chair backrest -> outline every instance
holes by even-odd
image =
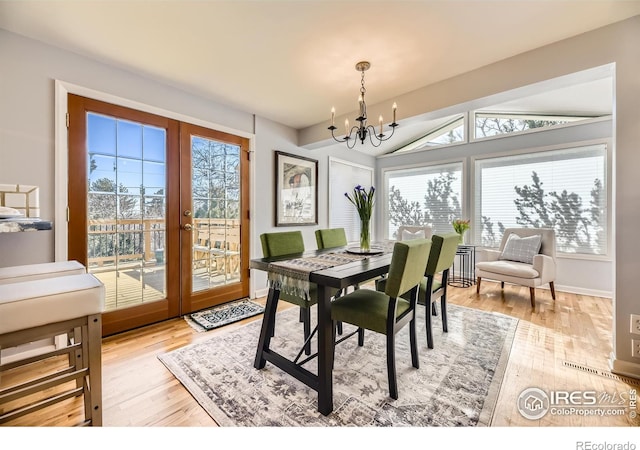
[[[515,234],[522,238],[540,234],[542,236],[540,249],[539,253],[552,257],[555,261],[556,257],[556,245],[555,230],[548,228],[506,228],[500,245],[500,252],[504,251],[504,247],[510,235]]]
[[[331,229],[320,229],[315,231],[315,235],[318,249],[323,249],[339,247],[345,246],[348,244],[344,228],[335,228]]]
[[[301,253],[305,251],[304,242],[301,231],[291,231],[285,232],[265,233],[260,236],[263,253],[263,257],[267,258],[290,254]]]
[[[385,294],[395,298],[400,296],[419,284],[423,279],[427,261],[431,246],[431,241],[427,239],[418,239],[405,242],[395,242],[393,252],[385,288]]]
[[[403,225],[398,228],[397,233],[397,241],[406,241],[414,239],[429,239],[432,235],[432,226],[411,226]]]
[[[459,235],[453,232],[452,233],[442,234],[443,235],[436,234],[431,237],[432,244],[427,263],[425,272],[425,276],[432,276],[445,270],[451,267],[455,258],[459,241]]]

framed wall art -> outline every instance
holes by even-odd
[[[318,187],[317,181],[318,171],[318,161],[313,159],[287,153],[275,151],[276,175],[276,193],[276,226],[317,225],[318,221],[317,215]]]

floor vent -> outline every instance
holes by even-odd
[[[575,363],[566,361],[563,361],[563,366],[586,372],[606,378],[615,380],[620,381],[627,384],[636,386],[640,386],[640,380],[628,377],[617,375],[612,373],[608,371],[603,371],[598,369]]]

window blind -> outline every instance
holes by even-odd
[[[452,221],[458,218],[462,218],[462,162],[385,171],[385,195],[387,232],[386,237],[395,240],[398,227],[402,225],[428,225],[432,227],[434,233],[445,233],[453,231]]]
[[[337,228],[341,227],[345,229],[346,237],[349,242],[359,242],[360,224],[360,220],[355,207],[343,194],[347,192],[351,193],[356,185],[360,184],[368,190],[373,184],[374,173],[373,168],[359,165],[345,161],[340,160],[330,157],[329,166],[329,228]],[[371,221],[372,235],[375,236],[373,229],[373,221]],[[376,194],[376,203],[379,198],[379,194]],[[376,207],[374,205],[374,217]]]
[[[608,195],[607,191],[606,144],[598,144],[550,151],[476,160],[475,165],[476,180],[475,193],[475,221],[481,227],[474,227],[475,241],[494,248],[500,244],[503,229],[509,227],[548,227],[556,230],[557,249],[560,253],[607,254]]]

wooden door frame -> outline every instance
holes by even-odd
[[[184,122],[180,122],[181,144],[181,184],[180,188],[181,196],[180,212],[179,216],[181,232],[180,240],[182,249],[181,257],[182,271],[181,314],[185,314],[223,303],[235,299],[249,296],[250,224],[249,220],[250,200],[250,152],[249,139],[244,137]],[[215,292],[207,291],[192,293],[192,276],[191,272],[193,239],[192,232],[181,230],[184,225],[192,222],[192,217],[183,216],[182,212],[188,209],[192,211],[191,196],[191,135],[196,135],[205,138],[240,146],[240,206],[240,269],[241,282],[215,288]]]
[[[68,142],[69,155],[68,163],[68,259],[75,259],[87,266],[87,190],[88,176],[87,171],[86,126],[86,113],[90,111],[123,118],[165,129],[167,133],[166,165],[167,169],[166,219],[166,245],[165,252],[167,288],[167,295],[165,299],[103,313],[103,337],[108,335],[179,316],[180,292],[179,283],[171,283],[167,280],[179,280],[180,269],[179,258],[171,255],[179,255],[178,233],[180,225],[179,170],[179,122],[173,119],[69,93],[68,98],[69,124],[74,124],[72,129],[69,125]],[[82,192],[84,195],[73,195]],[[169,168],[174,167],[173,173]]]

